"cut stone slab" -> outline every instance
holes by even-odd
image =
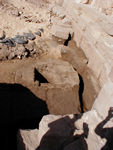
[[[93,72],[89,69],[87,65],[88,63],[88,61],[85,55],[80,48],[77,48],[76,45],[71,45],[74,47],[72,48],[64,46],[61,47],[61,51],[62,59],[68,61],[77,71],[82,78],[84,86],[83,97],[83,101],[84,111],[90,110],[93,104],[95,99],[99,93],[100,89],[99,82],[98,84],[98,79],[94,76]]]
[[[65,46],[62,46],[61,49],[61,55],[63,60],[68,61],[71,65],[72,63],[72,65],[77,71],[78,72],[80,73],[81,72],[85,69],[88,62],[88,60],[83,52],[80,48],[77,48],[75,44],[73,43],[74,44],[73,46],[72,44],[73,48]]]
[[[65,24],[61,24],[60,22],[60,24],[56,23],[55,25],[55,22],[52,26],[51,30],[51,34],[56,37],[62,39],[66,40],[67,39],[68,39],[70,33],[71,37],[73,35],[73,31],[71,25],[70,26]],[[56,21],[57,23],[57,20]]]
[[[57,87],[55,86],[51,88],[48,88],[47,93],[47,98],[46,102],[48,106],[48,110],[49,109],[51,114],[58,114],[56,115],[62,114],[60,115],[69,114],[73,114],[71,113],[76,114],[77,112],[77,114],[81,112],[79,98],[79,93],[78,95],[79,87],[77,86],[72,87],[68,86],[63,86]]]
[[[64,85],[71,85],[73,87],[75,85],[79,85],[79,78],[77,72],[73,69],[72,64],[71,66],[68,62],[58,59],[60,60],[56,59],[45,59],[47,60],[43,59],[45,60],[38,60],[40,61],[36,64],[36,68],[48,81],[49,82],[53,84]]]
[[[38,71],[44,76],[51,85],[47,87],[46,98],[46,102],[48,106],[49,110],[51,114],[63,114],[74,113],[78,113],[82,110],[80,110],[80,105],[78,93],[79,89],[79,78],[77,73],[69,63],[61,60],[56,59],[50,59],[44,60],[46,59],[38,61],[38,62],[35,66]]]

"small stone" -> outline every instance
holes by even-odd
[[[12,9],[11,14],[17,17],[19,17],[21,15],[21,11],[20,13],[18,9]]]
[[[34,40],[36,38],[34,34],[32,33],[24,33],[24,35],[27,39],[32,40]]]
[[[41,36],[41,32],[39,31],[35,33],[36,35]]]
[[[25,36],[17,35],[12,39],[17,43],[20,44],[27,44],[28,42],[27,38]]]
[[[22,56],[18,55],[20,56],[17,56],[18,59],[22,59]]]
[[[87,59],[83,59],[83,63],[86,64],[88,63],[88,60]]]
[[[7,38],[5,39],[4,39],[1,41],[0,42],[1,43],[8,45],[12,47],[15,47],[16,46],[15,43],[12,38],[10,39],[11,38]]]
[[[44,29],[43,28],[39,28],[39,31],[44,32]]]

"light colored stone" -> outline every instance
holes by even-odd
[[[52,27],[51,32],[52,35],[58,38],[64,39],[64,40],[68,39],[69,34],[71,34],[72,36],[73,31],[71,30],[73,29],[64,25],[61,26],[56,24],[55,26],[55,23]]]
[[[91,4],[92,6],[93,7],[104,13],[109,14],[113,14],[113,8],[112,10],[113,4],[113,0],[106,0],[108,1],[104,0],[92,0]]]
[[[87,4],[89,0],[75,0],[76,3],[80,3]]]
[[[111,90],[113,87],[113,82],[109,81],[104,85],[104,86],[100,92],[99,95],[95,101],[95,102],[92,109],[96,110],[98,112],[99,116],[101,116],[103,119],[106,115],[107,116],[109,108],[113,106],[113,91]],[[104,112],[103,110],[104,107]]]
[[[38,129],[33,129],[35,130],[19,130],[17,139],[18,143],[17,146],[17,150],[34,150],[38,148],[39,144],[38,135],[38,131],[39,133]]]
[[[52,24],[51,30],[51,34],[56,37],[59,38],[64,39],[64,40],[68,39],[70,33],[71,37],[73,34],[72,26],[68,24],[66,24],[57,19],[53,17],[52,20],[53,26]]]
[[[49,49],[48,53],[48,57],[57,59],[60,58],[61,58],[61,45],[59,45],[56,41],[50,40],[46,41],[46,42],[49,48],[47,49]]]
[[[64,9],[61,9],[63,8],[57,5],[52,8],[52,13],[58,17],[62,19],[66,17],[66,14]]]
[[[73,86],[75,85],[79,85],[79,79],[77,73],[69,63],[61,60],[55,59],[48,59],[44,60],[38,61],[38,64],[37,62],[36,67],[38,70],[48,81],[49,82],[53,84],[64,85],[69,85]]]
[[[77,44],[84,52],[88,60],[88,67],[92,70],[95,75],[99,80],[100,85],[102,88],[104,84],[109,80],[108,77],[110,71],[112,67],[112,60],[113,62],[112,54],[113,52],[111,47],[113,42],[112,39],[112,37],[106,34],[106,30],[105,32],[104,29],[101,28],[101,25],[99,19],[107,20],[108,17],[104,15],[92,8],[88,5],[78,4],[73,0],[67,2],[67,0],[64,0],[63,7],[65,7],[67,12],[67,14],[69,14],[72,19],[73,28],[74,34],[74,39]],[[104,75],[103,72],[103,67],[104,69]],[[68,2],[68,6],[67,4]]]

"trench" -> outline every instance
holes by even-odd
[[[1,83],[0,86],[0,109],[1,111],[0,115],[0,119],[2,127],[2,131],[1,134],[3,138],[3,142],[2,143],[4,147],[4,149],[17,149],[17,133],[19,129],[34,129],[38,128],[39,123],[43,116],[48,114],[51,113],[47,103],[45,99],[38,98],[35,94],[34,94],[27,88],[19,84],[9,84]],[[98,94],[98,92],[97,94],[94,87],[95,87],[88,76],[90,75],[92,78],[92,74],[90,74],[90,72],[86,66],[85,70],[81,72],[79,70],[76,66],[79,66],[79,62],[73,61],[71,58],[69,61],[67,55],[65,61],[68,61],[73,67],[78,74],[80,83],[79,84],[79,89],[76,91],[68,89],[58,88],[55,87],[49,91],[49,97],[51,101],[51,105],[54,106],[52,109],[54,108],[53,113],[54,114],[62,114],[62,110],[64,109],[63,114],[66,114],[66,113],[69,108],[69,104],[70,106],[70,110],[67,114],[72,113],[75,114],[77,113],[74,111],[76,104],[74,106],[73,104],[76,100],[76,96],[72,93],[78,92],[80,106],[80,110],[79,113],[83,113],[86,111],[90,110],[94,102],[94,96]],[[48,80],[37,70],[39,69],[34,68],[34,76],[33,78],[34,82],[38,81],[37,87],[41,89],[41,95],[45,95],[43,94],[46,93],[46,89],[42,88],[41,84],[49,84]],[[71,46],[75,51],[75,47],[76,46],[71,43],[72,39],[71,35],[69,34],[68,38],[64,43],[65,46],[69,47]],[[70,99],[73,101],[71,105],[70,104]],[[96,83],[99,82],[95,80],[95,84]],[[59,103],[59,99],[61,99],[60,101]],[[79,50],[78,49],[77,54]],[[81,56],[81,51],[80,54]],[[54,104],[55,101],[55,106]],[[61,111],[60,113],[58,112]]]
[[[19,129],[34,129],[38,128],[38,125],[43,116],[49,114],[49,111],[45,102],[42,100],[38,98],[28,89],[19,84],[0,84],[0,111],[1,109],[0,117],[1,129],[1,133],[3,141],[2,143],[3,149],[12,149],[16,150],[17,148],[17,140],[16,142],[17,137],[17,133]]]
[[[79,79],[79,83],[80,81],[79,85],[79,89],[78,93],[79,91],[79,95],[80,109],[81,113],[85,113],[84,112],[83,97],[84,87],[84,82],[82,77],[78,72]],[[64,43],[64,46],[68,46],[70,41],[72,40],[72,37],[70,33],[69,34],[67,39]],[[76,71],[77,71],[75,67],[74,69]]]
[[[78,48],[75,41],[74,41],[72,36],[69,33],[68,38],[64,43],[64,47],[65,45],[68,49],[65,49],[65,46],[64,48],[65,51],[63,55],[62,53],[62,59],[68,62],[73,66],[74,70],[78,73],[79,79],[79,95],[80,109],[81,113],[83,113],[90,110],[91,109],[93,104],[95,100],[98,95],[101,88],[99,84],[98,80],[95,76],[93,72],[92,72],[90,68],[88,68],[88,60],[85,54],[82,49]],[[86,60],[86,63],[83,63],[83,60]]]

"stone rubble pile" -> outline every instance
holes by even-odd
[[[39,29],[39,31],[34,34],[30,32],[29,33],[25,33],[22,35],[17,35],[14,37],[10,38],[6,37],[5,32],[3,31],[1,31],[0,38],[0,60],[4,60],[8,59],[10,60],[16,58],[21,59],[23,57],[27,57],[31,56],[35,54],[35,55],[39,55],[39,56],[45,53],[47,53],[47,48],[46,43],[44,46],[44,42],[41,38],[41,35],[43,31],[43,29]]]

